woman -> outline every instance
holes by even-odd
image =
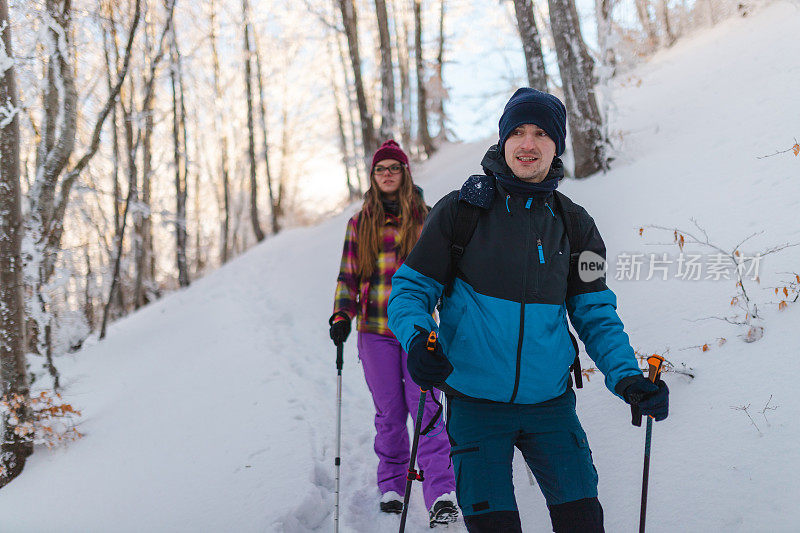
[[[407,355],[387,326],[387,305],[391,289],[391,279],[417,241],[427,210],[420,189],[413,184],[407,156],[394,140],[387,140],[374,154],[370,175],[370,184],[361,211],[352,217],[348,223],[329,334],[336,345],[344,342],[349,334],[351,318],[358,317],[358,351],[368,387],[371,392],[376,410],[375,421],[376,433],[374,448],[379,460],[377,475],[378,487],[382,495],[380,502],[381,512],[401,513],[410,453],[409,435],[406,424],[409,415],[416,417],[420,391],[411,378],[406,367]],[[458,512],[455,502],[455,484],[449,460],[450,447],[446,432],[434,430],[430,435],[421,437],[418,449],[418,462],[424,473],[423,494],[431,525],[455,521]],[[425,408],[423,426],[436,414],[437,406],[429,394]]]

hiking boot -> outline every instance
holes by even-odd
[[[389,491],[383,494],[380,501],[380,510],[385,513],[398,514],[402,513],[403,505],[402,497],[396,491]]]
[[[442,496],[435,501],[429,512],[430,524],[431,528],[438,526],[436,525],[453,523],[457,520],[459,512],[453,493],[449,493]]]

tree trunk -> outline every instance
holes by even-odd
[[[586,46],[582,38],[576,8],[573,0],[549,0],[550,22],[555,45],[565,98],[575,162],[575,177],[585,177],[598,171],[608,169],[607,141],[602,134],[602,122],[596,101],[593,77],[593,62],[587,51]]]
[[[635,4],[638,17],[643,30],[647,36],[648,51],[651,51],[655,49],[658,42],[658,38],[655,24],[650,16],[649,9],[649,0],[635,0]]]
[[[271,219],[272,233],[276,234],[280,231],[279,208],[276,204],[276,198],[270,164],[269,153],[266,101],[264,89],[260,50],[257,37],[257,32],[254,32],[255,55],[257,71],[257,78],[259,93],[259,113],[263,144],[263,153],[271,212]]]
[[[348,45],[351,66],[354,76],[354,82],[361,126],[362,142],[365,160],[370,158],[377,148],[377,144],[371,115],[369,111],[363,82],[358,38],[357,15],[353,0],[338,0]]]
[[[229,242],[230,226],[230,195],[227,128],[222,116],[222,94],[220,80],[219,58],[217,44],[217,34],[218,30],[216,16],[216,0],[211,0],[210,8],[211,26],[210,37],[212,52],[215,100],[215,129],[220,138],[220,172],[222,184],[223,202],[223,213],[221,227],[220,262],[223,264],[227,262],[230,248]]]
[[[142,110],[144,117],[144,132],[142,140],[142,170],[141,197],[139,203],[142,208],[136,209],[133,219],[134,237],[134,256],[135,278],[133,294],[134,308],[137,309],[147,304],[149,300],[144,287],[152,281],[149,276],[149,261],[152,251],[152,227],[150,214],[151,198],[152,150],[152,142],[154,127],[154,106],[152,101]],[[148,62],[152,62],[151,26],[146,18],[144,33],[145,53]],[[147,81],[146,74],[143,81],[146,87]]]
[[[353,148],[353,159],[352,163],[356,170],[356,174],[359,186],[358,189],[360,194],[364,180],[363,170],[364,166],[363,162],[366,158],[364,151],[363,139],[360,146],[361,152],[359,149],[358,134],[356,130],[355,105],[351,89],[348,64],[341,41],[337,35],[336,40],[344,75],[346,90],[348,114],[349,118],[350,132]]]
[[[598,43],[601,64],[607,71],[599,77],[603,79],[610,79],[614,74],[616,67],[616,54],[614,49],[611,45],[611,37],[612,27],[611,14],[614,4],[614,0],[595,0],[595,14],[597,23]]]
[[[0,388],[2,399],[12,404],[11,412],[6,411],[2,418],[2,440],[0,444],[0,487],[5,486],[22,472],[27,458],[34,452],[30,438],[14,430],[30,424],[29,415],[30,394],[25,363],[25,347],[22,261],[21,256],[22,226],[20,179],[20,147],[19,112],[14,67],[13,63],[3,65],[3,70],[0,74],[0,100],[10,114],[0,124],[0,216],[0,271],[0,369]],[[13,59],[11,31],[6,0],[0,0],[0,25],[5,56]]]
[[[427,156],[430,157],[435,151],[432,139],[429,132],[427,109],[428,101],[424,69],[422,43],[421,37],[422,33],[421,0],[414,0],[415,42],[415,60],[417,83],[418,140]]]
[[[381,93],[381,113],[380,142],[392,138],[395,125],[395,92],[391,41],[389,31],[387,10],[385,0],[375,0],[376,12],[379,32],[380,46],[380,67],[382,92]]]
[[[248,148],[248,156],[250,168],[250,217],[256,239],[260,243],[265,237],[260,224],[257,197],[258,193],[257,180],[257,168],[255,152],[252,76],[252,60],[253,53],[250,35],[250,17],[248,0],[242,0],[244,39],[244,67],[247,106]]]
[[[670,47],[676,42],[676,37],[672,29],[670,21],[668,5],[667,0],[659,0],[658,11],[658,18],[663,30],[662,38],[662,42],[666,47]]]
[[[170,77],[171,81],[173,105],[173,140],[174,152],[176,205],[175,222],[176,248],[176,264],[179,286],[186,287],[190,283],[189,279],[187,257],[187,235],[186,212],[188,172],[187,155],[186,123],[183,85],[182,81],[181,60],[175,29],[173,24],[172,32]]]
[[[341,155],[341,160],[345,170],[346,184],[348,192],[348,200],[353,201],[357,199],[359,195],[356,191],[356,187],[353,185],[352,166],[352,162],[349,154],[347,138],[345,131],[344,118],[339,96],[341,93],[336,73],[335,64],[336,64],[331,44],[330,38],[326,40],[329,62],[329,74],[331,87],[335,104],[339,139],[339,144]]]
[[[529,86],[540,91],[547,92],[547,77],[540,38],[534,15],[532,0],[514,0],[517,24],[523,47]]]
[[[435,108],[438,120],[439,130],[436,137],[437,143],[446,142],[448,138],[446,125],[447,121],[444,107],[444,103],[447,98],[447,92],[444,85],[443,76],[444,53],[445,45],[444,19],[445,15],[445,0],[440,0],[439,35],[436,65],[437,93],[435,99]]]
[[[397,38],[396,46],[398,51],[398,63],[400,79],[401,95],[400,99],[401,105],[401,136],[402,146],[406,149],[410,149],[412,141],[412,116],[409,47],[408,36],[409,32],[408,19],[405,8],[395,8],[394,12],[395,16],[394,18]]]

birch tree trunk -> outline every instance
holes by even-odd
[[[547,77],[540,38],[534,15],[532,0],[514,0],[514,4],[518,29],[522,43],[529,86],[535,89],[545,92],[547,91]]]
[[[391,41],[389,31],[387,10],[385,0],[375,0],[375,4],[380,42],[380,67],[382,92],[381,93],[381,112],[380,141],[382,142],[392,138],[395,125],[395,92]]]
[[[573,0],[549,0],[550,22],[555,45],[565,98],[575,163],[575,176],[580,178],[608,168],[607,141],[602,134],[602,121],[596,101],[593,77],[593,61],[589,55],[582,37],[576,8]]]
[[[428,103],[422,45],[422,31],[421,0],[414,0],[414,6],[413,6],[415,26],[415,60],[417,84],[418,141],[422,147],[427,157],[429,157],[436,151],[429,130],[427,109]]]
[[[0,487],[6,485],[22,472],[26,460],[33,452],[33,446],[29,439],[15,430],[29,424],[29,410],[30,394],[25,362],[25,334],[22,263],[21,254],[22,226],[20,176],[20,137],[15,74],[7,0],[0,0],[0,30],[2,38],[3,71],[0,71],[0,104],[3,108],[4,119],[0,125],[0,237],[0,324],[0,390],[4,401],[13,402],[14,407],[2,417],[2,440],[0,444]]]
[[[357,14],[353,0],[338,0],[339,7],[342,15],[343,24],[347,41],[351,66],[354,77],[354,83],[361,127],[362,141],[365,160],[370,158],[377,148],[377,143],[371,114],[369,110],[363,82],[358,37]]]
[[[250,36],[250,16],[248,0],[242,0],[244,39],[244,69],[247,107],[248,147],[248,157],[250,168],[250,215],[252,227],[257,241],[261,242],[265,237],[260,222],[258,205],[257,166],[255,151],[254,121],[253,102],[252,73],[253,51]]]

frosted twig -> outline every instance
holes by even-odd
[[[769,405],[773,398],[773,394],[772,396],[771,394],[767,402],[764,407],[759,413],[764,417],[765,421],[769,427],[770,424],[766,416],[766,411],[772,411],[776,410],[779,406],[771,406]]]
[[[759,428],[752,417],[751,416],[748,410],[751,404],[747,404],[745,407],[744,405],[737,407],[731,407],[731,409],[745,412],[745,413],[759,434],[759,435],[763,435]]]
[[[797,155],[800,151],[800,145],[795,137],[794,140],[795,142],[793,146],[785,150],[779,151],[774,152],[774,153],[762,156],[758,156],[757,159],[762,159],[771,157],[792,151]]]

